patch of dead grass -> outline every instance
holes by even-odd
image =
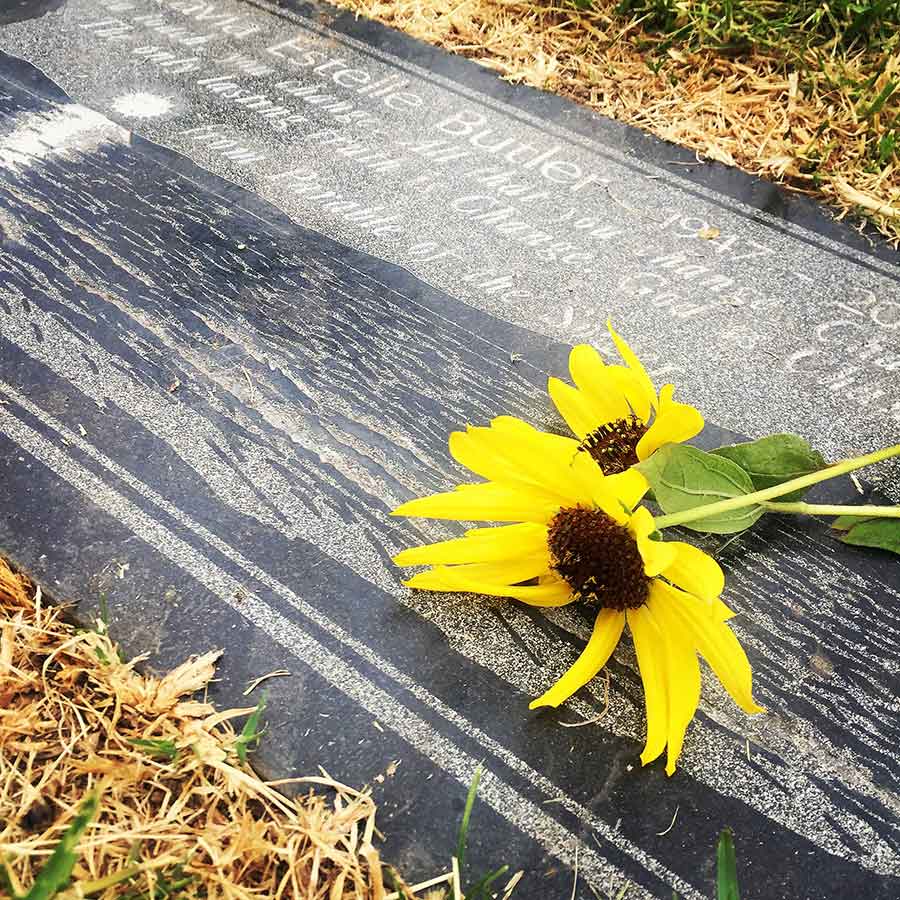
[[[900,180],[895,161],[873,167],[871,149],[887,123],[900,113],[900,97],[895,96],[877,116],[864,116],[867,99],[856,96],[849,86],[863,84],[870,76],[871,59],[864,50],[849,57],[827,56],[793,69],[774,56],[759,54],[737,57],[669,48],[659,66],[650,66],[662,38],[642,32],[639,21],[625,21],[615,12],[616,2],[596,0],[591,10],[510,0],[332,0],[338,5],[474,60],[512,82],[521,82],[566,96],[599,112],[696,151],[699,155],[782,183],[794,190],[820,196],[836,207],[839,218],[851,212],[869,219],[896,246],[900,241]],[[865,94],[873,98],[900,70],[900,58],[891,58]]]
[[[26,891],[88,794],[99,794],[99,811],[80,841],[72,885],[59,897],[146,898],[157,896],[236,898],[301,898],[305,900],[385,900],[384,871],[375,846],[375,805],[369,794],[337,783],[325,775],[279,782],[309,788],[306,794],[291,799],[264,781],[236,754],[233,721],[250,713],[250,709],[219,710],[191,696],[210,682],[218,652],[193,658],[161,678],[136,672],[135,661],[123,663],[105,630],[79,631],[62,620],[59,608],[44,605],[39,589],[0,559],[0,853],[17,893]],[[184,882],[174,895],[158,893],[160,887]],[[170,752],[154,753],[152,747],[169,748]]]

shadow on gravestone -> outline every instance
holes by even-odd
[[[643,719],[641,686],[627,646],[612,661],[612,712],[599,728],[560,730],[553,715],[527,716],[526,703],[572,659],[586,634],[586,622],[565,610],[545,615],[498,602],[407,595],[388,561],[389,551],[445,530],[385,518],[392,504],[458,478],[445,453],[450,429],[505,410],[533,420],[548,408],[542,381],[564,367],[564,345],[461,303],[394,267],[293,224],[270,205],[167,151],[146,145],[89,108],[39,99],[33,70],[6,58],[4,136],[2,366],[7,483],[18,500],[0,539],[13,556],[63,595],[89,597],[105,590],[126,629],[129,650],[153,649],[159,664],[213,644],[227,647],[222,698],[228,703],[251,677],[282,665],[295,672],[273,692],[273,735],[261,758],[274,772],[309,768],[326,759],[333,774],[358,783],[370,779],[395,758],[405,760],[382,794],[382,820],[397,858],[426,875],[444,866],[474,761],[486,756],[490,772],[478,814],[486,830],[479,852],[530,868],[520,896],[568,896],[577,840],[582,877],[599,892],[631,882],[631,896],[708,895],[715,835],[727,823],[738,832],[751,897],[841,896],[848,886],[885,898],[896,894],[895,721],[887,704],[897,689],[891,666],[896,638],[889,611],[897,598],[890,561],[840,548],[814,524],[772,522],[726,548],[730,590],[770,716],[748,722],[711,688],[675,779],[637,765]],[[603,706],[599,684],[572,711],[590,716]]]

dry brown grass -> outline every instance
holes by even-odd
[[[251,710],[220,711],[190,696],[205,687],[213,676],[217,652],[191,659],[162,678],[137,673],[133,663],[122,663],[105,629],[79,632],[61,619],[60,609],[43,604],[40,590],[0,560],[0,854],[17,894],[28,888],[88,794],[99,794],[99,811],[80,842],[72,883],[60,897],[143,898],[162,896],[225,898],[300,898],[307,900],[381,900],[412,893],[387,894],[375,839],[375,805],[369,794],[338,784],[325,776],[291,780],[310,792],[291,800],[264,781],[236,754],[233,721]],[[176,758],[157,758],[135,741],[173,742]],[[155,893],[162,885],[182,883],[174,894]]]
[[[879,115],[864,116],[865,107],[900,70],[900,58],[892,58],[863,98],[837,86],[867,81],[870,63],[863,52],[845,59],[836,55],[792,69],[776,58],[758,54],[736,58],[705,51],[693,53],[671,48],[658,72],[649,64],[661,39],[615,14],[615,2],[596,0],[589,12],[551,3],[537,4],[515,0],[333,0],[336,4],[473,59],[508,79],[564,95],[601,113],[696,151],[702,157],[732,165],[828,200],[842,216],[852,212],[870,220],[896,245],[900,240],[900,175],[893,161],[873,167],[870,154],[885,121],[900,112],[900,99],[896,95]]]

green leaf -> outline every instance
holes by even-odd
[[[720,455],[715,455],[687,445],[667,444],[636,466],[649,481],[660,507],[667,514],[676,513],[728,499],[746,495],[755,490],[750,476],[740,465]],[[683,526],[697,531],[724,534],[736,533],[753,525],[764,512],[763,507],[756,505],[702,518]]]
[[[863,518],[851,516],[841,516],[832,523],[833,528],[847,532],[840,538],[844,543],[855,546],[885,550],[900,555],[900,519],[890,518]]]
[[[720,836],[717,851],[717,900],[740,900],[737,877],[736,858],[732,830],[724,829]]]
[[[844,515],[834,519],[830,527],[835,530],[847,531],[856,524],[864,521],[868,521],[871,517],[848,515]]]
[[[255,709],[248,718],[241,733],[236,740],[235,749],[242,763],[246,763],[248,750],[252,743],[257,745],[263,733],[259,726],[261,716],[266,707],[266,694],[264,691]]]
[[[792,434],[776,434],[755,441],[735,444],[721,447],[711,452],[739,464],[750,476],[755,490],[762,490],[795,478],[821,470],[827,466],[825,459],[800,436]],[[791,502],[801,499],[808,489],[800,489],[777,499],[783,502]]]
[[[74,851],[82,835],[94,816],[98,806],[98,798],[96,794],[91,794],[82,803],[76,815],[58,843],[50,857],[37,875],[24,900],[49,900],[68,884],[73,869],[78,858]]]

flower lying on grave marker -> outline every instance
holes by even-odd
[[[838,516],[832,526],[847,544],[884,550],[900,555],[900,507],[827,505],[800,502],[810,487],[856,469],[900,455],[900,445],[830,466],[802,436],[788,433],[773,434],[756,440],[724,446],[708,452],[682,444],[703,431],[704,419],[694,407],[673,401],[674,386],[668,383],[657,393],[649,376],[631,348],[607,322],[609,332],[625,365],[606,365],[594,347],[579,344],[570,351],[569,366],[574,386],[551,376],[547,389],[556,407],[580,441],[578,449],[588,454],[607,476],[631,471],[641,473],[664,515],[656,520],[659,528],[681,525],[704,533],[733,534],[749,528],[766,512]]]
[[[628,623],[633,638],[644,688],[648,725],[642,763],[657,759],[668,745],[666,772],[673,773],[687,728],[700,702],[700,672],[697,653],[702,654],[737,704],[749,714],[762,711],[752,698],[752,671],[742,647],[726,623],[733,614],[720,599],[725,580],[718,563],[697,548],[680,541],[662,541],[650,511],[638,505],[646,490],[645,480],[633,469],[605,477],[573,439],[543,433],[513,417],[499,417],[488,427],[470,427],[449,437],[453,458],[488,481],[409,501],[394,511],[393,515],[459,520],[516,523],[470,530],[464,537],[404,550],[393,559],[400,566],[427,565],[431,568],[408,579],[407,586],[436,591],[465,591],[512,598],[537,606],[558,606],[578,602],[597,611],[592,637],[576,662],[551,689],[530,706],[558,706],[593,678],[605,666]]]
[[[548,391],[559,412],[581,442],[581,449],[591,456],[606,475],[619,473],[646,459],[661,446],[671,442],[680,443],[695,436],[703,429],[704,420],[699,410],[673,400],[674,386],[668,383],[658,393],[643,366],[629,346],[608,322],[607,327],[625,365],[607,365],[592,346],[584,344],[573,347],[569,356],[569,367],[574,386],[552,376],[548,381]]]

